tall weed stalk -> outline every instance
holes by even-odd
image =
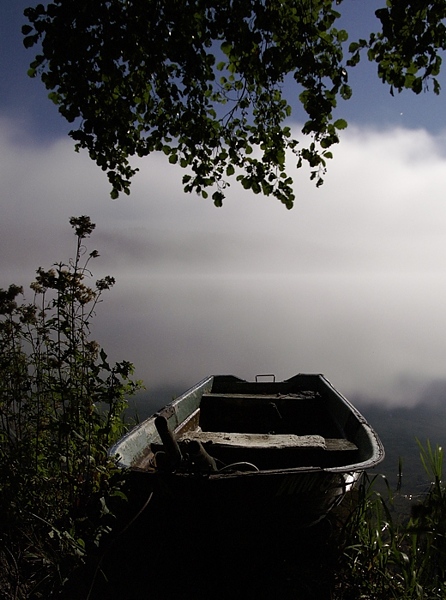
[[[90,326],[103,293],[114,285],[114,279],[108,276],[91,285],[90,262],[99,256],[97,251],[87,253],[84,243],[95,227],[88,216],[69,219],[77,237],[75,255],[67,264],[57,263],[50,270],[39,269],[32,285],[33,297],[31,302],[24,301],[22,288],[14,284],[0,292],[0,585],[6,598],[46,597],[63,587],[71,572],[99,547],[102,538],[111,528],[114,504],[124,497],[121,489],[122,477],[113,460],[108,457],[108,448],[123,432],[123,413],[129,398],[141,385],[132,380],[133,365],[126,361],[110,365],[106,353],[90,336]]]

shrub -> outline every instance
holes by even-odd
[[[83,242],[96,228],[88,216],[69,219],[77,239],[75,257],[66,263],[56,263],[50,270],[38,269],[36,279],[30,286],[34,294],[32,302],[25,302],[22,288],[16,285],[0,291],[0,511],[2,523],[0,527],[0,585],[5,594],[15,598],[46,597],[63,586],[74,569],[99,547],[102,537],[110,530],[113,519],[113,503],[125,497],[121,489],[122,475],[108,454],[108,448],[123,432],[123,412],[127,405],[126,398],[136,392],[141,384],[132,380],[133,365],[125,361],[110,366],[105,352],[90,336],[90,324],[103,293],[114,285],[114,278],[107,276],[90,287],[90,261],[99,256],[97,250],[88,254]]]

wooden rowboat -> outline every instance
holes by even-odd
[[[323,375],[299,374],[285,381],[266,380],[261,376],[250,382],[231,376],[209,376],[132,430],[111,449],[111,454],[118,457],[118,465],[131,470],[133,481],[154,489],[177,506],[210,510],[252,514],[274,517],[281,515],[299,526],[307,526],[318,521],[333,508],[354,485],[365,470],[376,466],[384,457],[384,449],[376,433],[356,408],[337,391]]]

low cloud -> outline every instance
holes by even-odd
[[[301,173],[295,173],[297,204],[291,212],[274,200],[252,195],[232,185],[223,209],[216,209],[210,202],[181,192],[181,170],[166,163],[165,157],[155,156],[141,162],[131,195],[111,202],[106,177],[83,153],[77,155],[68,139],[41,148],[12,123],[0,120],[0,165],[2,216],[0,227],[0,286],[30,282],[36,268],[69,258],[74,250],[68,218],[87,213],[98,226],[88,246],[101,254],[94,267],[95,276],[114,275],[118,282],[100,307],[94,334],[113,358],[132,360],[148,388],[164,385],[189,385],[211,373],[231,373],[248,378],[268,371],[283,379],[300,372],[323,372],[341,392],[367,395],[396,403],[414,403],[419,396],[417,384],[443,378],[446,353],[446,202],[444,198],[446,163],[444,138],[419,131],[396,129],[383,131],[359,129],[348,130],[336,151],[323,187],[318,190]]]

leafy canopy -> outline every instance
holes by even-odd
[[[348,126],[344,119],[334,119],[333,112],[339,98],[348,100],[353,92],[348,84],[348,69],[358,64],[363,49],[378,66],[378,76],[394,90],[409,88],[418,94],[432,77],[436,94],[440,91],[437,77],[446,40],[445,27],[446,5],[443,0],[387,0],[386,7],[376,11],[381,30],[346,46],[349,33],[336,27],[341,0],[168,0],[54,0],[45,7],[41,4],[25,10],[29,23],[22,28],[26,48],[40,43],[41,49],[29,67],[29,76],[40,76],[62,115],[74,126],[70,134],[76,142],[76,149],[87,148],[91,158],[107,173],[114,197],[130,191],[130,181],[136,170],[128,160],[133,156],[143,157],[155,151],[165,152],[170,162],[188,170],[183,179],[184,190],[207,196],[210,188],[215,205],[221,206],[229,178],[234,176],[246,190],[274,196],[291,209],[295,198],[291,179],[284,170],[287,150],[295,154],[297,167],[307,162],[317,186],[322,183],[327,159],[332,158],[331,146],[339,141],[338,132]],[[283,93],[284,81],[294,78],[298,98],[305,115],[302,132],[311,139],[305,147],[293,138],[287,123],[293,109]]]

